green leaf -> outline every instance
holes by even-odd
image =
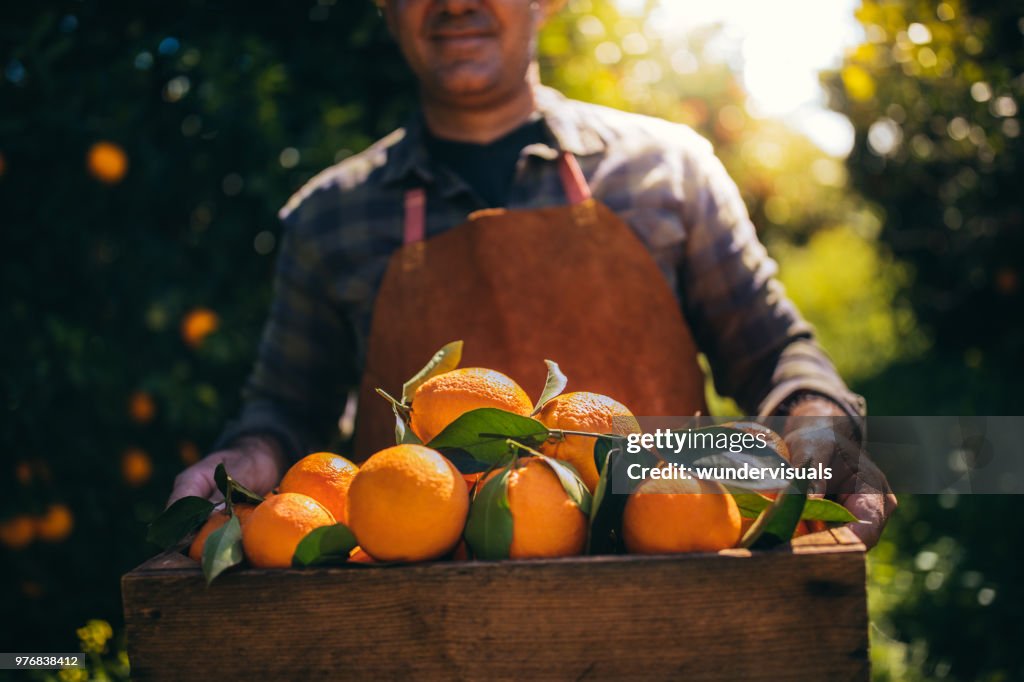
[[[403,417],[395,410],[395,416],[396,422],[395,427],[396,445],[411,444],[422,445],[422,442],[416,435],[408,425]]]
[[[215,505],[208,500],[194,496],[188,496],[178,500],[165,510],[149,524],[146,540],[159,546],[165,550],[170,548],[176,544],[189,533],[199,527],[209,516]]]
[[[571,465],[541,454],[536,455],[544,461],[554,472],[558,477],[563,488],[569,497],[589,519],[592,507],[592,496],[576,470]]]
[[[741,514],[744,518],[756,518],[766,509],[772,505],[773,501],[765,496],[752,492],[747,492],[742,489],[726,486],[736,502]]]
[[[807,481],[796,480],[791,484],[790,489],[780,494],[764,512],[741,540],[741,545],[757,549],[767,549],[790,541],[799,522],[807,500],[806,492],[808,485]]]
[[[619,438],[602,437],[598,440],[609,441],[601,447],[601,453],[595,446],[595,456],[603,453],[603,461],[600,477],[593,496],[588,545],[588,553],[593,554],[618,553],[624,551],[621,528],[623,513],[630,494],[641,481],[634,481],[628,477],[628,467],[635,463],[645,467],[653,467],[658,465],[659,461],[655,455],[645,450],[633,454],[627,451],[625,439]]]
[[[205,543],[201,563],[207,585],[211,584],[213,580],[226,570],[240,563],[243,558],[243,552],[241,536],[241,526],[237,517],[232,516],[228,522],[210,534]]]
[[[349,528],[343,524],[338,524],[316,528],[306,535],[299,543],[294,554],[292,562],[294,566],[301,567],[346,562],[350,553],[358,543]]]
[[[446,427],[443,431],[426,445],[431,448],[440,450],[450,448],[463,450],[480,461],[490,464],[500,461],[509,453],[510,447],[507,440],[514,439],[528,445],[539,445],[547,439],[549,431],[542,423],[534,419],[496,408],[479,408],[465,413]]]
[[[800,520],[812,520],[830,523],[847,523],[858,522],[857,518],[847,509],[834,501],[820,498],[807,498]],[[773,500],[760,494],[731,486],[726,486],[736,501],[742,516],[746,518],[757,518],[761,512],[773,504]]]
[[[810,520],[821,521],[831,523],[848,523],[859,522],[859,519],[843,506],[833,501],[821,498],[808,498],[801,517],[802,520]]]
[[[556,362],[545,359],[548,371],[545,386],[531,414],[533,416],[540,412],[543,407],[547,402],[561,394],[567,385],[568,380]]]
[[[458,469],[461,474],[471,474],[489,471],[494,465],[482,462],[463,450],[453,449],[445,449],[444,456]]]
[[[515,461],[514,459],[500,473],[489,480],[483,487],[478,489],[471,505],[465,531],[465,539],[476,558],[487,559],[504,559],[508,558],[512,541],[513,521],[507,494],[507,482]]]
[[[417,388],[431,378],[457,368],[461,360],[463,345],[463,341],[458,340],[449,343],[436,352],[425,366],[403,385],[402,394],[402,403],[407,405],[411,403],[415,392]]]
[[[259,505],[265,498],[239,483],[227,473],[223,463],[219,463],[215,470],[214,479],[218,488],[224,496],[229,505],[237,502]]]
[[[595,467],[598,472],[602,472],[605,467],[605,463],[609,453],[616,447],[616,439],[609,437],[601,437],[595,439],[594,452]]]

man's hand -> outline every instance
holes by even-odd
[[[260,436],[247,436],[240,439],[230,448],[213,453],[186,469],[176,477],[172,491],[167,503],[168,506],[184,496],[196,496],[216,501],[223,499],[214,482],[214,473],[218,464],[223,463],[228,473],[241,484],[262,495],[269,491],[278,483],[286,468],[286,459],[279,446],[273,439]]]
[[[783,437],[790,451],[793,466],[812,467],[819,463],[832,469],[832,480],[811,482],[808,494],[820,496],[830,494],[859,519],[868,523],[853,523],[848,526],[869,548],[876,544],[889,517],[897,505],[897,500],[881,470],[874,464],[860,446],[855,424],[839,406],[825,398],[809,397],[795,404],[789,412]]]

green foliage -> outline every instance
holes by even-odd
[[[162,507],[175,474],[212,444],[213,438],[239,408],[239,391],[251,366],[268,304],[278,228],[275,213],[306,179],[399,125],[415,98],[410,79],[370,1],[331,4],[197,2],[180,5],[47,2],[8,8],[0,38],[0,193],[4,207],[2,382],[4,414],[0,429],[7,457],[0,473],[0,521],[19,514],[40,515],[51,501],[67,502],[76,520],[72,536],[62,544],[35,542],[2,561],[0,617],[20,624],[8,646],[30,650],[41,642],[58,649],[74,649],[73,625],[96,615],[116,623],[120,618],[118,577],[154,551],[144,541],[145,525]],[[118,145],[128,160],[122,181],[109,185],[90,174],[86,165],[90,147],[103,140]],[[201,325],[181,328],[190,312],[199,308],[217,328],[204,336]]]
[[[916,277],[910,294],[917,316],[928,326],[938,348],[962,353],[974,349],[995,365],[1020,369],[1024,360],[1024,334],[1018,316],[1007,313],[1024,307],[1021,283],[1024,234],[1019,198],[1022,176],[1019,105],[1024,87],[1024,49],[1020,31],[1021,3],[892,1],[865,0],[857,15],[868,39],[848,55],[839,71],[825,76],[832,106],[848,116],[856,129],[856,144],[847,164],[852,185],[886,212],[881,237],[896,257],[912,265]]]
[[[779,275],[790,296],[804,315],[816,322],[820,340],[837,361],[846,380],[857,380],[874,376],[897,360],[920,355],[927,342],[917,327],[912,313],[899,299],[910,279],[907,268],[894,260],[875,242],[846,229],[833,228],[816,232],[804,246],[778,245],[776,255],[784,265]]]
[[[910,278],[906,291],[916,317],[924,324],[931,347],[925,354],[896,362],[857,383],[875,414],[1019,414],[1024,403],[1017,385],[1024,360],[1024,328],[1016,311],[1022,309],[1021,275],[1023,236],[1019,195],[1022,153],[1018,108],[1024,86],[1020,3],[948,0],[943,2],[865,0],[857,14],[868,40],[849,53],[838,71],[824,77],[832,106],[850,118],[856,130],[855,148],[847,161],[850,183],[882,211],[880,239]],[[872,656],[877,679],[1013,680],[1024,675],[1024,654],[1017,644],[1024,635],[1016,612],[1021,601],[1019,571],[1013,556],[1021,533],[1011,530],[1016,506],[1013,497],[991,495],[904,497],[880,545],[870,554],[870,604],[873,623]]]
[[[1024,594],[1019,576],[1019,531],[1012,529],[1016,504],[1012,497],[997,495],[963,495],[902,496],[900,510],[880,543],[869,556],[869,605],[872,624],[872,660],[878,680],[1018,680],[1024,670],[1024,654],[1019,645],[1024,636],[1019,610]]]

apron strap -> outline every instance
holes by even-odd
[[[576,158],[571,152],[566,151],[559,154],[559,172],[564,190],[570,205],[578,205],[591,198],[591,192],[589,186]]]
[[[574,155],[570,152],[565,151],[558,156],[558,169],[563,189],[570,205],[576,206],[590,199],[592,195],[585,177]],[[403,243],[407,245],[423,242],[425,236],[425,207],[426,196],[423,187],[406,190],[404,200]]]
[[[421,188],[413,188],[405,192],[404,208],[403,241],[406,245],[423,241],[425,234],[425,190]]]

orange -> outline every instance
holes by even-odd
[[[241,528],[244,553],[253,566],[264,568],[283,568],[292,566],[292,559],[299,542],[310,532],[316,528],[335,524],[335,519],[328,510],[311,497],[297,493],[281,493],[265,499],[249,516],[248,522]]]
[[[320,452],[306,456],[294,464],[286,473],[278,487],[281,493],[291,492],[300,493],[310,496],[329,510],[338,523],[348,524],[347,505],[348,489],[358,469],[356,465],[342,456],[327,452]]]
[[[563,557],[581,554],[586,546],[587,530],[587,518],[566,492],[556,474],[543,459],[535,457],[523,457],[518,460],[507,480],[507,494],[513,527],[512,541],[509,550],[509,558]],[[500,469],[488,475],[480,487],[501,473]]]
[[[212,513],[199,531],[190,546],[188,552],[189,557],[198,562],[201,561],[205,543],[210,534],[225,524],[230,518],[225,509]],[[251,505],[235,504],[234,509],[240,524],[244,528],[255,507]]]
[[[183,318],[181,325],[181,334],[185,343],[192,348],[198,348],[209,335],[217,330],[220,322],[217,314],[209,309],[200,307],[192,310]]]
[[[648,554],[716,551],[735,546],[741,537],[741,516],[735,500],[720,484],[692,479],[650,479],[640,484],[627,501],[623,516],[623,539],[629,553]]]
[[[461,537],[469,506],[467,486],[458,470],[440,453],[424,446],[405,444],[381,450],[370,457],[361,467],[352,482],[348,497],[349,526],[363,550],[375,559],[382,561],[417,561],[437,558],[451,551]]]
[[[463,368],[450,371],[433,377],[421,385],[415,392],[412,400],[410,425],[412,430],[423,443],[428,443],[462,414],[478,408],[492,407],[527,416],[531,413],[533,408],[530,399],[522,388],[508,376],[493,370],[478,368]]]
[[[143,391],[135,391],[129,399],[128,411],[133,421],[139,424],[145,424],[151,422],[156,413],[156,406],[154,401],[150,395]]]
[[[106,184],[116,184],[122,180],[128,169],[128,157],[121,146],[107,141],[102,141],[94,144],[89,150],[87,156],[87,169],[92,176]]]
[[[179,446],[179,454],[182,462],[187,466],[194,464],[201,458],[200,452],[196,444],[190,441],[182,441]]]
[[[536,418],[549,428],[623,435],[640,432],[639,426],[633,415],[626,406],[607,396],[586,392],[575,392],[557,396],[545,404]],[[595,438],[568,434],[563,440],[551,440],[541,445],[541,451],[547,455],[571,464],[592,493],[595,489],[600,478],[593,455]]]
[[[144,451],[138,448],[130,448],[123,453],[121,462],[123,479],[131,486],[136,487],[143,485],[149,480],[152,474],[152,462],[148,454]]]
[[[50,505],[45,514],[35,520],[35,530],[38,537],[42,540],[50,542],[59,542],[64,540],[70,535],[74,525],[73,515],[67,505],[59,503]]]
[[[10,549],[15,550],[21,549],[29,545],[34,538],[35,532],[35,525],[31,517],[27,515],[19,515],[8,519],[0,523],[0,542]]]

